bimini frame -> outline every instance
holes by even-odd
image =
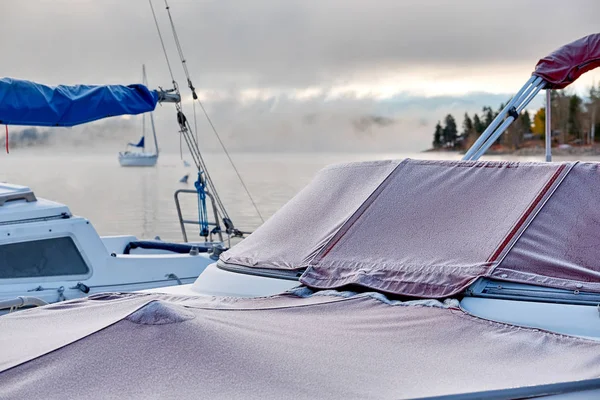
[[[462,160],[476,160],[480,158],[513,122],[517,119],[520,114],[542,89],[546,89],[546,108],[545,131],[546,161],[551,161],[551,90],[556,89],[561,89],[572,83],[586,72],[600,66],[600,34],[593,34],[575,41],[560,48],[538,62],[532,76],[491,123],[466,153]]]

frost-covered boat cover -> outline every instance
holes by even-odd
[[[312,288],[338,288],[348,285],[358,285],[393,294],[426,298],[442,298],[464,291],[476,278],[483,277],[568,289],[600,292],[600,172],[596,163],[544,163],[441,161],[408,160],[386,161],[337,165],[326,168],[301,192],[248,238],[221,255],[221,261],[227,264],[269,269],[302,270],[301,282]]]
[[[506,390],[513,395],[498,398],[529,398],[532,394],[558,392],[600,377],[600,342],[482,320],[462,312],[454,301],[391,302],[380,294],[351,295],[329,291],[311,295],[305,289],[278,296],[256,299],[168,297],[164,295],[132,294],[96,295],[90,299],[65,302],[0,317],[0,399],[74,399],[78,398],[119,399],[404,399],[498,390]]]

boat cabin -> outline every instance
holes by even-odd
[[[182,244],[168,243],[157,240],[143,241],[134,236],[109,236],[101,237],[87,219],[72,214],[66,205],[37,197],[29,187],[2,183],[0,187],[0,301],[25,296],[36,297],[48,303],[85,296],[98,292],[117,291],[128,291],[190,283],[212,262],[213,243]]]

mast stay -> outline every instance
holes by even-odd
[[[204,217],[206,213],[206,188],[212,193],[212,197],[226,230],[227,234],[231,236],[243,236],[242,232],[236,229],[228,214],[226,209],[216,190],[214,183],[210,176],[205,162],[200,151],[197,139],[193,135],[191,127],[183,111],[181,101],[175,103],[180,134],[184,139],[196,166],[198,170],[198,179],[195,184],[198,193],[200,225],[201,226],[200,235],[206,238],[209,234],[208,227],[208,222]],[[193,100],[198,102],[207,120],[228,158],[262,222],[264,220],[257,206],[227,150],[203,105],[197,95],[196,90],[192,83],[185,58],[181,47],[167,1],[165,0],[165,5],[169,18],[178,53],[187,79],[188,86],[192,93]],[[174,93],[180,94],[179,87],[175,79],[152,2],[149,2],[172,81]],[[215,229],[219,229],[218,224]]]

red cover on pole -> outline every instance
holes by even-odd
[[[564,88],[575,81],[584,73],[595,68],[600,66],[600,34],[596,33],[579,39],[558,49],[546,57],[541,59],[537,64],[533,75],[541,77],[550,84],[548,87],[554,89],[560,89]]]

